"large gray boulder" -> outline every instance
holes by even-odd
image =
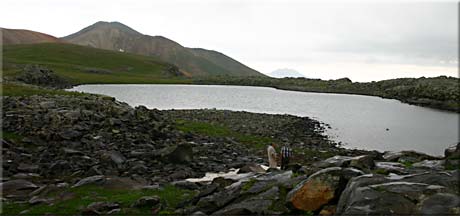
[[[459,171],[440,172],[429,172],[407,175],[392,175],[386,176],[382,175],[370,174],[352,178],[347,185],[341,196],[337,206],[337,214],[341,215],[360,214],[420,214],[430,212],[437,214],[445,214],[445,212],[454,212],[459,210],[454,208],[448,207],[445,208],[437,207],[439,203],[433,201],[436,196],[441,196],[450,203],[448,206],[453,206],[457,201],[458,193],[458,183]],[[446,195],[438,195],[440,194],[448,194]]]

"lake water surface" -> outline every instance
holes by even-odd
[[[280,90],[264,87],[229,86],[207,85],[82,85],[73,88],[72,91],[80,91],[108,95],[134,106],[143,105],[149,108],[166,109],[192,109],[211,108],[274,114],[287,114],[310,117],[328,124],[332,127],[325,132],[334,140],[342,142],[345,147],[385,151],[415,150],[434,155],[442,155],[445,148],[459,142],[459,114],[405,104],[395,100],[366,96],[339,94],[311,93]]]

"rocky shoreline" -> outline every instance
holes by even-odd
[[[141,197],[128,204],[120,201],[80,204],[77,209],[81,214],[127,214],[133,209],[138,208],[157,213],[161,210],[176,214],[214,215],[229,214],[416,214],[424,213],[439,214],[458,214],[460,201],[458,190],[460,145],[447,149],[444,158],[438,158],[416,152],[384,153],[375,151],[353,150],[342,148],[322,134],[325,126],[315,120],[287,115],[275,115],[215,110],[171,110],[167,111],[151,110],[141,106],[133,108],[112,98],[93,95],[76,96],[72,95],[39,95],[26,97],[3,97],[3,126],[2,153],[3,157],[2,198],[7,207],[20,205],[22,214],[33,213],[36,206],[47,207],[60,204],[69,193],[77,193],[75,190],[93,185],[110,190],[119,187],[133,191],[156,190],[163,191],[171,185],[194,195],[182,199],[178,204],[165,203],[162,196]],[[296,152],[288,171],[261,171],[258,164],[267,164],[265,146],[271,142],[290,145]],[[202,177],[208,172],[228,172],[231,168],[249,174],[240,179],[217,178],[210,182],[189,182],[184,179]]]

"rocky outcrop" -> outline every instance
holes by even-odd
[[[245,146],[230,140],[215,139],[208,137],[201,137],[190,134],[184,134],[173,127],[173,123],[158,110],[149,110],[142,106],[133,108],[124,103],[114,101],[111,97],[89,96],[51,96],[3,97],[3,131],[10,131],[22,136],[21,140],[3,140],[4,161],[4,177],[10,178],[39,176],[45,178],[55,178],[70,176],[81,178],[97,175],[116,176],[126,176],[139,175],[156,182],[163,182],[201,176],[206,172],[215,172],[228,170],[235,163],[248,163],[257,161],[257,157],[249,154]]]
[[[71,83],[68,81],[62,78],[53,72],[53,71],[42,66],[36,65],[26,65],[22,72],[17,78],[18,81],[21,81],[28,84],[36,85],[45,87],[58,88],[66,88],[71,87]]]

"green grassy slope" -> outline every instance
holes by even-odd
[[[191,81],[168,71],[171,65],[158,60],[152,57],[131,54],[105,50],[69,44],[45,43],[40,44],[12,45],[4,46],[3,54],[4,72],[3,76],[7,79],[19,74],[25,64],[37,64],[42,65],[52,70],[64,78],[75,84],[102,83],[187,83]]]

